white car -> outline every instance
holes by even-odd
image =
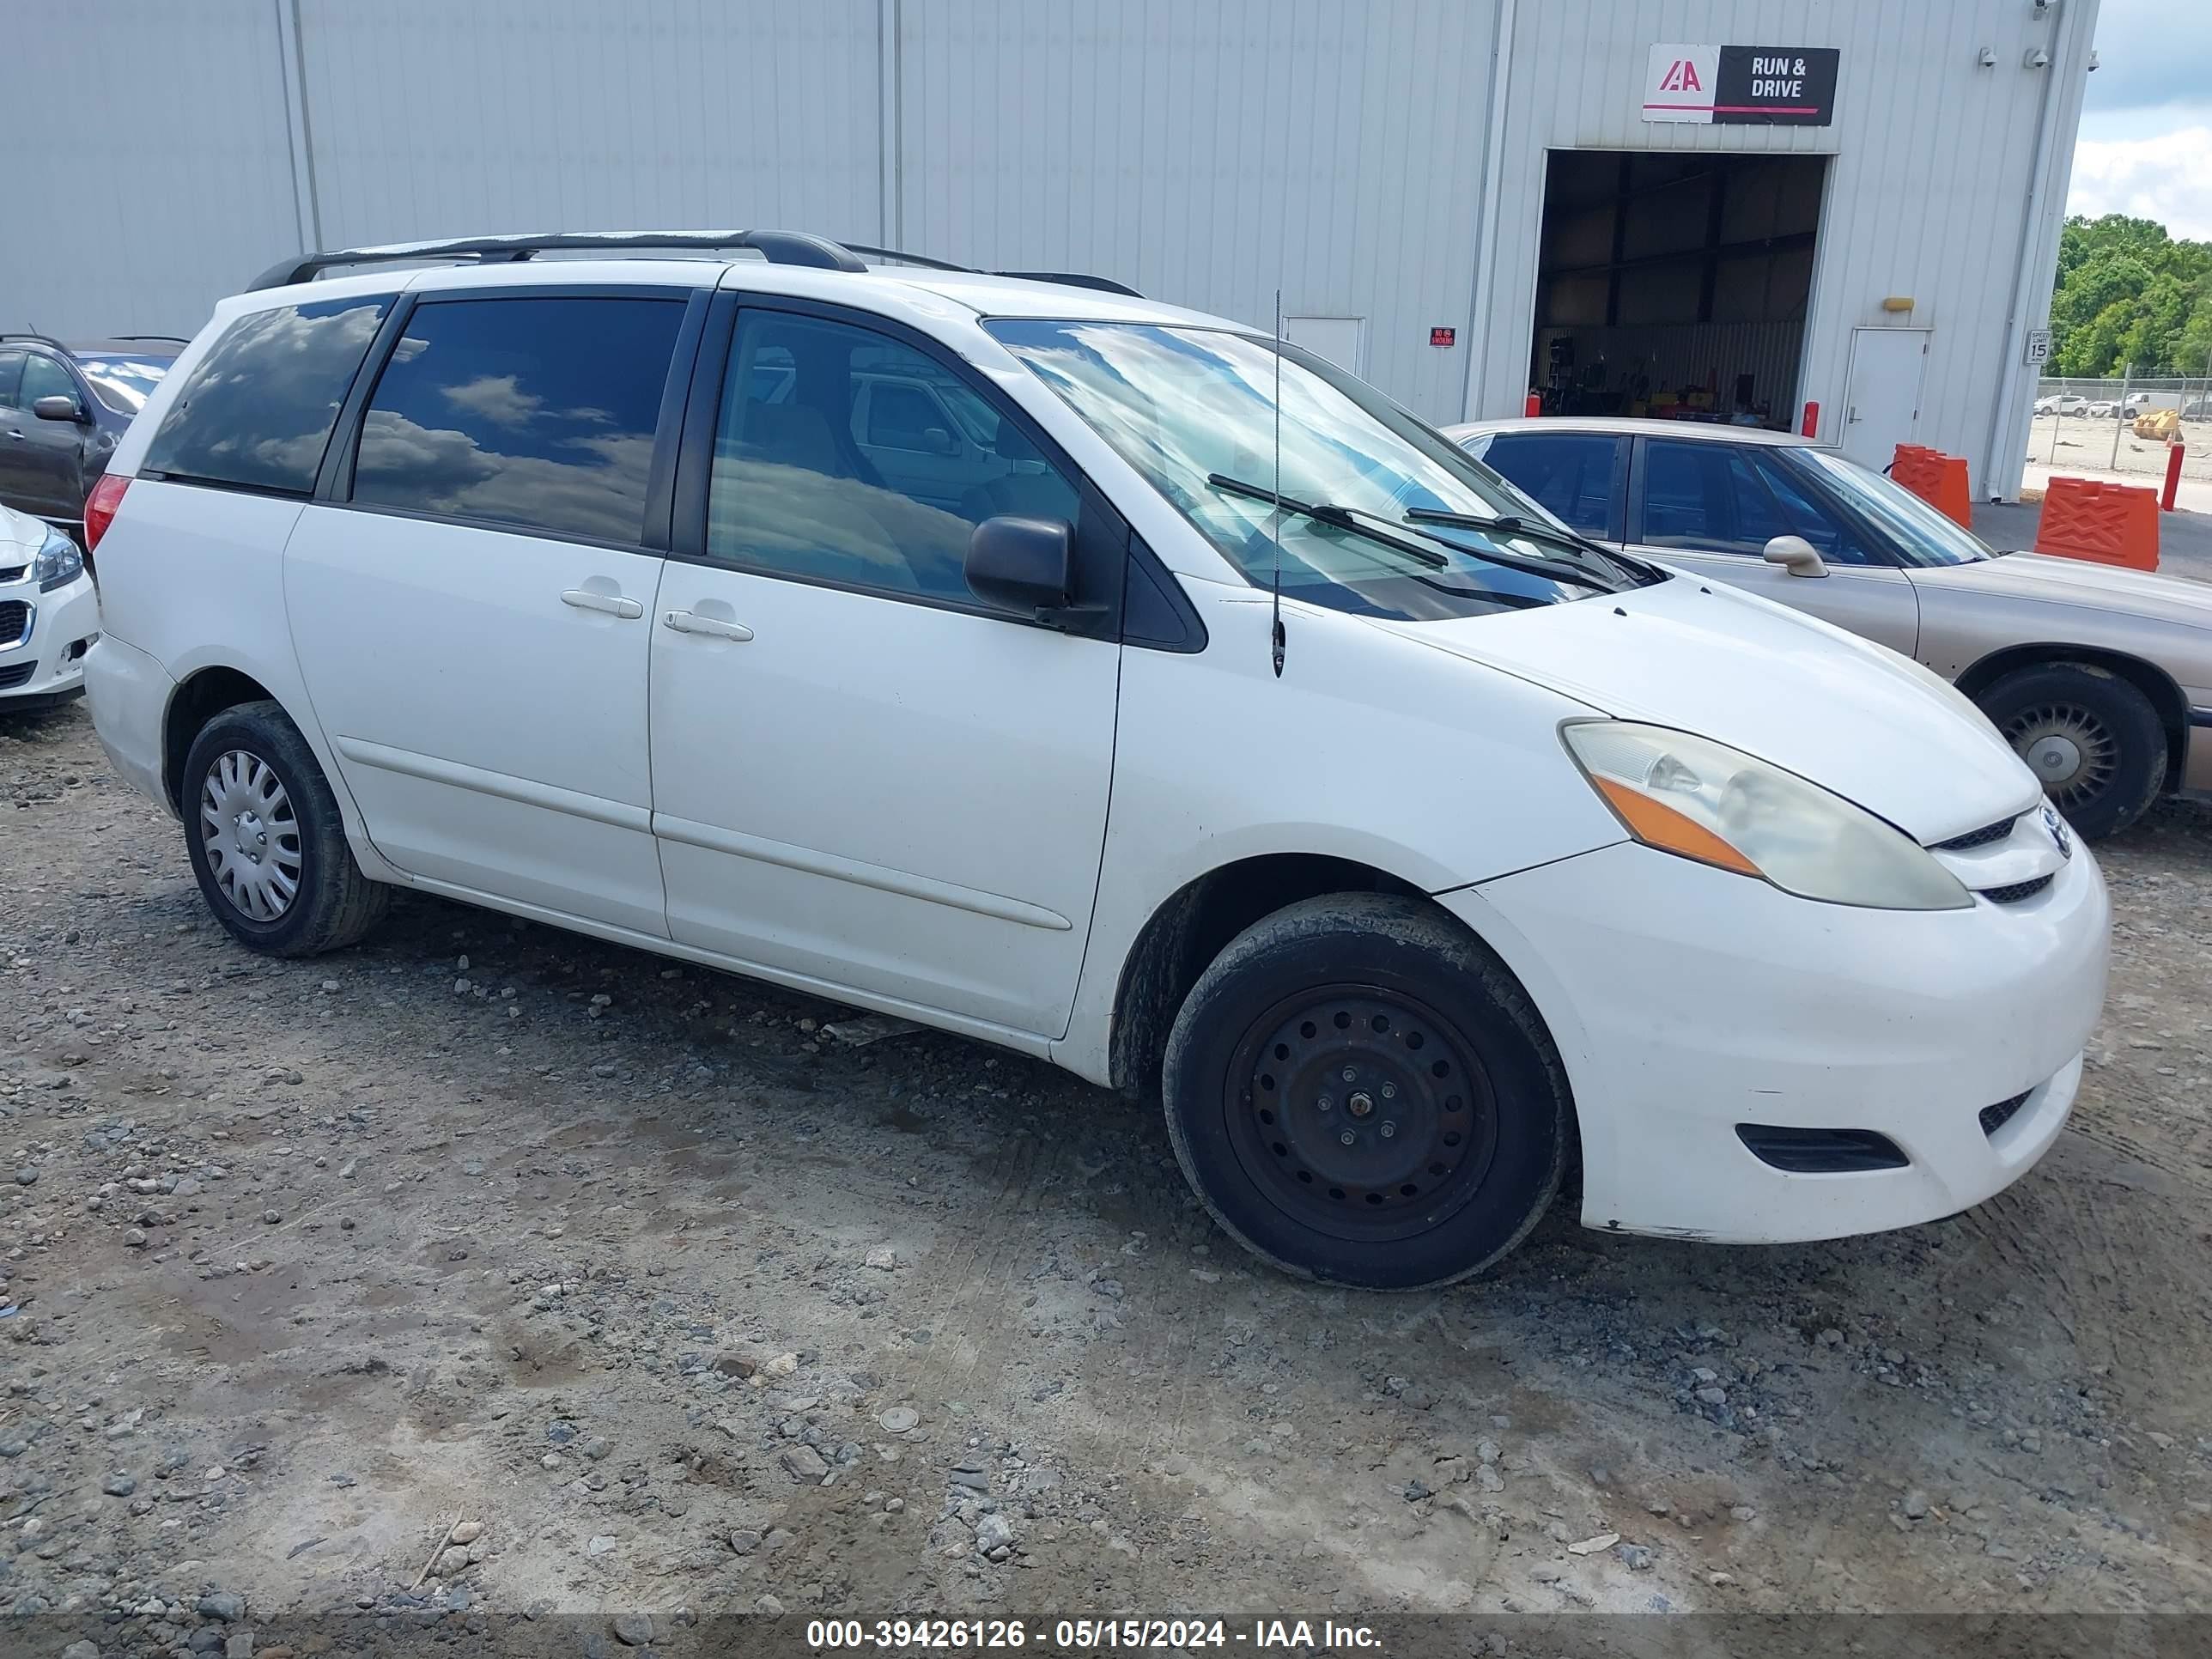
[[[98,600],[78,544],[64,532],[35,517],[0,506],[0,717],[25,708],[46,706],[82,695],[86,657],[99,632]]]
[[[2082,414],[2089,409],[2088,398],[2078,394],[2055,394],[2039,399],[2033,407],[2036,415],[2072,416]]]
[[[2124,398],[2106,398],[2092,401],[2087,404],[2086,413],[2090,418],[2103,419],[2123,416],[2130,417],[2150,407],[2150,394],[2137,392]]]
[[[305,259],[221,305],[125,436],[92,504],[106,621],[88,670],[98,732],[120,773],[183,818],[191,866],[215,915],[248,947],[295,957],[353,942],[404,885],[933,1024],[1164,1102],[1175,1152],[1220,1224],[1282,1267],[1366,1287],[1431,1285],[1480,1270],[1525,1237],[1579,1158],[1583,1221],[1607,1231],[1741,1242],[1815,1239],[1924,1221],[1979,1203],[2031,1168],[2066,1121],[2105,988],[2109,907],[2099,870],[1986,720],[1924,669],[1783,607],[1572,537],[1454,446],[1352,378],[1245,326],[1091,286],[875,264],[817,238],[767,233],[478,240]],[[854,437],[860,389],[913,380],[958,386],[984,409],[935,476],[919,442],[891,476]],[[529,260],[599,244],[631,258]]]

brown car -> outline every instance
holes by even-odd
[[[1981,708],[2044,781],[2050,797],[2083,835],[2107,836],[2131,823],[2162,793],[2212,798],[2212,586],[2028,552],[2000,553],[1887,478],[1808,441],[1739,427],[1618,419],[1552,418],[1454,425],[1444,431],[1553,514],[1595,540],[1757,592],[1894,648],[1951,679]]]

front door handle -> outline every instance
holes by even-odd
[[[663,625],[679,633],[699,635],[739,642],[750,641],[754,636],[753,630],[741,623],[698,614],[690,611],[678,610],[665,612],[662,617]]]
[[[586,589],[564,590],[560,596],[562,602],[574,608],[599,612],[624,619],[638,619],[645,613],[641,602],[617,594],[607,594]]]

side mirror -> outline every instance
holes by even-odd
[[[37,418],[48,421],[78,422],[86,419],[86,412],[76,398],[62,393],[37,398],[31,410]]]
[[[1073,584],[1073,533],[1067,522],[1014,516],[998,516],[981,521],[973,531],[964,564],[965,579],[971,592],[986,604],[1027,615],[1066,608],[1072,601]]]
[[[1792,577],[1824,577],[1829,573],[1821,556],[1806,538],[1794,535],[1784,535],[1771,539],[1765,546],[1764,557],[1768,562],[1782,566]]]
[[[941,457],[954,457],[959,453],[959,446],[951,433],[941,428],[932,427],[926,429],[922,435],[924,446],[929,453]]]

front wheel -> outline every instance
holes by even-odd
[[[2162,788],[2167,770],[2166,736],[2148,700],[2132,684],[2106,669],[2089,664],[2050,663],[2019,671],[1994,684],[1978,699],[1984,713],[2040,780],[2050,799],[2084,837],[2097,838],[2118,833],[2141,817]]]
[[[1516,1245],[1535,1224],[1559,1186],[1567,1161],[1572,1109],[1557,1054],[1532,1005],[1498,961],[1448,917],[1417,900],[1347,893],[1302,902],[1261,920],[1231,943],[1192,988],[1170,1034],[1163,1073],[1169,1134],[1184,1173],[1215,1219],[1248,1249],[1290,1273],[1378,1290],[1437,1286],[1479,1272]]]
[[[183,775],[185,830],[194,873],[210,909],[234,937],[256,951],[288,957],[318,954],[356,943],[386,911],[390,890],[364,876],[350,853],[334,795],[306,740],[276,702],[260,702],[225,708],[208,721],[190,748]]]

